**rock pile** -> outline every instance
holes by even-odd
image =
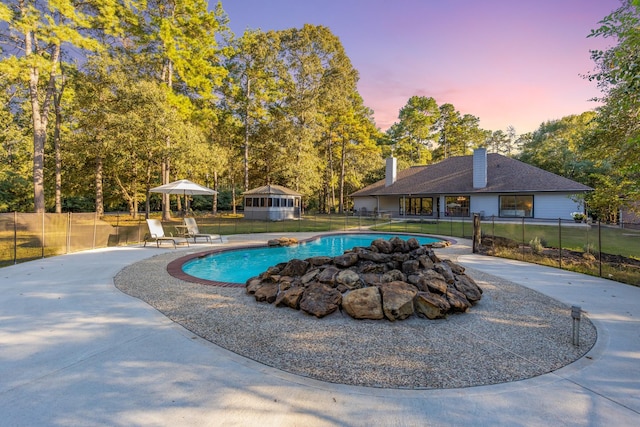
[[[281,237],[277,239],[272,239],[268,240],[267,245],[271,247],[276,246],[289,246],[296,245],[298,244],[298,240],[294,238],[282,237]]]
[[[341,309],[355,319],[375,319],[402,320],[414,314],[431,319],[444,318],[448,313],[463,312],[481,299],[482,291],[472,278],[466,275],[463,267],[446,259],[440,260],[429,245],[421,246],[415,238],[405,240],[395,237],[389,240],[377,239],[368,247],[357,247],[337,257],[317,256],[305,260],[295,259],[273,266],[258,276],[246,281],[246,292],[260,302],[266,302],[301,310],[320,318]]]

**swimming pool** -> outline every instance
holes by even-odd
[[[405,240],[414,237],[422,244],[434,243],[442,239],[418,235],[382,233],[356,233],[352,234],[340,234],[324,236],[310,241],[302,242],[298,245],[287,247],[261,247],[234,249],[209,255],[189,261],[182,265],[182,272],[194,277],[212,281],[238,283],[244,284],[249,278],[256,276],[265,271],[272,266],[295,258],[304,259],[315,256],[332,256],[342,255],[346,250],[359,246],[369,246],[373,240],[380,238],[387,240],[395,236],[399,237]]]

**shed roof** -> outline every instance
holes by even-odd
[[[301,194],[294,191],[288,188],[282,186],[276,185],[266,185],[264,186],[255,188],[244,192],[243,195],[282,195],[301,196]]]
[[[452,157],[435,164],[423,166],[415,166],[398,172],[396,182],[386,188],[384,179],[351,194],[351,197],[393,195],[446,194],[548,192],[570,192],[579,193],[593,190],[593,188],[517,160],[495,153],[487,154],[487,185],[483,188],[473,188],[473,155]]]

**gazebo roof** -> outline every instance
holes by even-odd
[[[242,196],[253,195],[281,195],[302,196],[301,194],[294,191],[285,187],[277,185],[266,185],[264,186],[255,188],[244,192]]]

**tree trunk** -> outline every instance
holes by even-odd
[[[56,119],[54,133],[54,150],[55,172],[55,213],[62,213],[61,198],[61,154],[60,139],[61,115],[59,102],[56,102],[55,111],[55,117]]]
[[[61,198],[61,171],[62,167],[61,162],[61,126],[62,120],[61,103],[65,82],[63,77],[62,85],[59,91],[54,96],[55,123],[54,134],[54,149],[55,171],[55,213],[62,213]]]
[[[213,194],[212,215],[216,215],[217,213],[218,195],[217,190],[218,192],[218,176],[217,171],[214,171],[214,190],[217,192]]]
[[[244,191],[249,191],[249,108],[250,86],[250,79],[247,77],[246,97],[245,122],[245,129],[244,152]]]
[[[45,211],[44,176],[44,158],[47,127],[52,98],[55,93],[55,82],[57,65],[60,55],[60,45],[57,45],[53,51],[50,60],[51,68],[49,71],[49,79],[42,104],[40,103],[39,88],[39,70],[33,61],[34,65],[30,68],[29,83],[29,93],[32,111],[33,135],[34,146],[33,169],[34,197],[34,211],[40,213]],[[24,40],[25,56],[28,58],[32,56],[34,51],[33,38],[33,33],[27,30],[24,34]],[[23,13],[27,13],[26,9]]]
[[[166,139],[167,154],[162,163],[162,185],[170,183],[170,157],[169,157],[171,142],[169,136]],[[172,90],[173,72],[173,65],[171,60],[167,59],[165,65],[163,72],[163,78],[168,87]],[[167,221],[171,220],[170,199],[170,194],[162,194],[162,220]]]
[[[329,196],[329,214],[335,208],[336,204],[334,182],[334,176],[333,153],[333,145],[332,136],[330,132],[329,137],[328,157],[329,173],[329,184],[328,189],[329,193],[328,198]]]
[[[346,147],[346,141],[347,137],[343,136],[342,143],[341,162],[340,160],[341,166],[339,184],[339,212],[344,214],[344,193],[345,171],[345,165],[346,153],[345,155]]]
[[[170,194],[162,194],[162,221],[168,221],[171,219],[170,200]],[[168,184],[170,177],[170,170],[169,159],[165,158],[162,163],[162,184]],[[169,148],[170,143],[167,138],[167,148]]]

